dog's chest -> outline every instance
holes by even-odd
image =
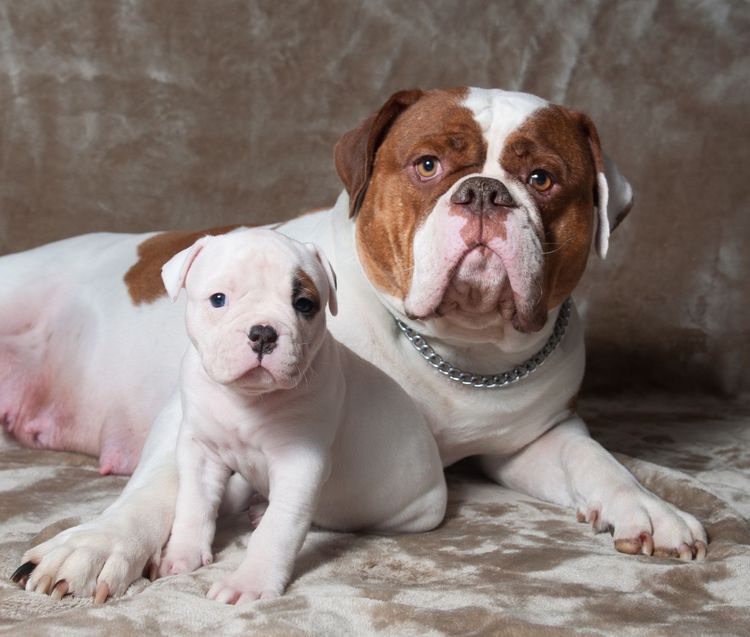
[[[233,471],[238,473],[251,483],[254,489],[264,495],[268,495],[268,460],[258,439],[257,433],[245,423],[214,422],[209,430],[205,429],[197,433],[196,438],[213,458]]]

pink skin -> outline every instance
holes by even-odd
[[[428,219],[418,232],[415,244],[415,268],[411,289],[404,302],[404,308],[408,317],[424,320],[436,315],[440,316],[456,310],[473,314],[484,314],[499,310],[504,319],[512,321],[514,327],[520,331],[535,331],[541,327],[534,311],[540,292],[539,286],[543,267],[541,244],[536,234],[528,232],[529,221],[523,208],[510,209],[489,217],[481,217],[449,203],[450,194],[460,183],[459,181],[438,203]],[[420,243],[430,248],[419,254]]]
[[[101,442],[101,449],[99,459],[99,474],[104,475],[131,475],[139,460],[142,447],[141,436],[127,429],[123,429],[119,424],[108,424],[102,429]]]
[[[120,423],[105,423],[101,435],[102,444],[100,449],[91,447],[90,443],[84,444],[74,436],[78,435],[69,403],[69,398],[63,385],[50,383],[49,379],[56,376],[52,362],[47,357],[39,362],[34,354],[35,349],[30,348],[20,354],[21,349],[11,344],[0,345],[0,424],[22,444],[31,448],[61,450],[85,451],[89,453],[100,453],[100,471],[102,475],[113,474],[130,475],[138,462],[144,436],[121,428]],[[24,335],[18,335],[11,338],[23,340]]]
[[[24,445],[36,448],[62,448],[59,438],[60,425],[64,419],[64,410],[51,398],[48,380],[51,371],[43,364],[35,364],[26,357],[21,356],[13,345],[0,346],[0,422]]]

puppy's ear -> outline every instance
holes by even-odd
[[[320,263],[327,279],[329,291],[328,296],[328,305],[332,316],[336,316],[338,311],[337,298],[337,277],[328,259],[323,251],[316,244],[310,243],[303,244],[308,250],[314,254]]]
[[[372,172],[376,153],[386,136],[388,131],[395,120],[402,112],[422,98],[423,92],[415,89],[397,92],[376,112],[354,129],[346,133],[335,146],[334,154],[336,170],[349,195],[350,209],[350,217],[354,217],[362,204]]]
[[[162,267],[161,272],[162,279],[167,292],[173,303],[179,297],[180,290],[184,288],[187,275],[196,258],[207,242],[211,237],[206,236],[198,240],[191,246],[181,251],[175,255]]]
[[[603,153],[597,130],[590,118],[581,112],[571,112],[587,136],[596,172],[595,198],[597,210],[597,225],[595,235],[595,243],[596,251],[600,258],[604,259],[607,253],[610,235],[627,215],[631,210],[633,203],[632,187],[619,171],[614,162]]]

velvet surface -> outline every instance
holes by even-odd
[[[340,187],[331,159],[334,142],[399,88],[475,85],[528,91],[586,112],[597,122],[605,147],[634,185],[636,208],[616,235],[606,263],[592,262],[581,296],[589,309],[590,385],[598,389],[630,387],[712,391],[734,398],[750,392],[750,378],[742,369],[750,356],[749,199],[747,184],[750,84],[750,5],[744,2],[643,0],[617,3],[583,0],[574,3],[395,0],[311,2],[142,0],[6,0],[0,4],[0,254],[91,230],[139,231],[279,220],[310,208],[332,204]]]
[[[283,598],[230,607],[204,598],[210,585],[240,563],[251,528],[244,513],[220,519],[215,546],[216,562],[193,573],[163,578],[152,584],[140,578],[123,597],[96,608],[90,598],[55,601],[46,596],[28,593],[0,578],[0,635],[173,635],[181,637],[256,635],[286,637],[438,637],[442,635],[549,637],[578,636],[659,637],[743,637],[750,634],[750,525],[750,429],[743,413],[718,402],[702,402],[676,409],[672,399],[589,401],[582,406],[595,434],[647,487],[702,520],[710,539],[708,558],[701,563],[615,553],[609,533],[595,535],[570,509],[549,504],[490,483],[465,462],[448,470],[449,501],[446,519],[438,529],[424,534],[384,537],[311,531],[299,556],[291,583]],[[119,493],[125,478],[98,476],[95,462],[80,455],[0,447],[0,573],[11,573],[26,548],[99,511]]]

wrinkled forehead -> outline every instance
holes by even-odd
[[[193,283],[200,282],[205,286],[215,286],[229,282],[235,287],[247,289],[256,287],[283,290],[291,289],[294,273],[301,269],[310,269],[305,249],[296,242],[269,231],[251,230],[217,237],[209,242],[197,259],[187,281],[188,287]]]
[[[492,89],[468,88],[461,104],[469,110],[477,123],[485,139],[504,138],[518,128],[538,109],[543,108],[549,104],[546,100],[530,94]]]
[[[499,158],[506,140],[513,132],[518,130],[539,110],[550,105],[546,100],[529,94],[495,89],[462,88],[450,90],[429,92],[397,120],[393,130],[394,134],[388,136],[388,141],[397,145],[402,154],[419,152],[421,144],[430,143],[446,145],[457,151],[463,150],[467,145],[481,143],[488,157]]]

